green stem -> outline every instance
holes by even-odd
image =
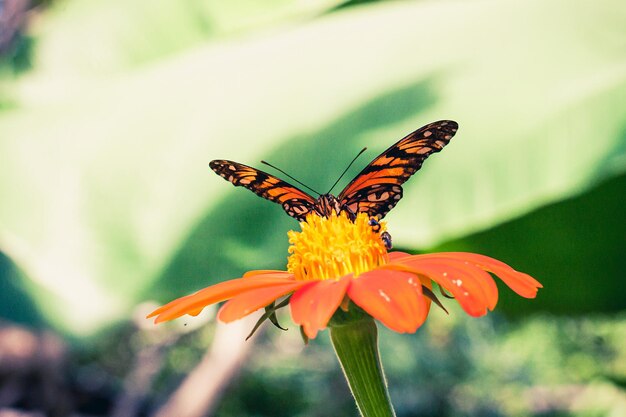
[[[378,336],[376,324],[370,317],[364,317],[356,321],[345,321],[341,323],[336,322],[330,328],[330,337],[336,353],[360,413],[364,417],[396,417],[391,403],[378,350]]]

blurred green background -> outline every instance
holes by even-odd
[[[240,333],[224,334],[212,313],[156,329],[141,318],[154,305],[253,269],[286,267],[287,231],[298,227],[278,206],[227,184],[208,169],[209,160],[225,158],[256,166],[264,158],[318,190],[326,191],[360,148],[369,147],[340,184],[341,188],[373,157],[412,130],[437,119],[455,119],[461,128],[447,149],[431,158],[405,188],[404,198],[386,218],[396,247],[410,252],[451,250],[484,253],[532,275],[545,285],[535,301],[521,299],[503,286],[497,311],[481,319],[469,319],[448,300],[449,317],[436,310],[415,335],[399,335],[381,328],[382,355],[398,416],[626,416],[626,174],[626,7],[624,1],[506,0],[427,1],[245,0],[30,1],[2,0],[0,8],[0,320],[0,404],[0,410],[42,411],[47,415],[156,415],[198,363],[232,363],[229,373],[215,372],[210,404],[201,413],[220,416],[356,416],[356,410],[324,332],[305,348],[295,327],[284,333],[269,327],[254,340],[243,342],[251,323],[234,324]]]

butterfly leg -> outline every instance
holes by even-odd
[[[390,234],[386,231],[380,232],[381,230],[381,226],[376,217],[371,217],[369,220],[369,224],[372,228],[372,230],[376,233],[380,233],[380,234],[382,240],[387,250],[391,250],[392,246],[392,239]]]
[[[347,215],[348,219],[350,219],[353,223],[356,219],[356,213],[350,208],[346,206],[341,207],[341,211],[345,212]]]
[[[382,239],[385,246],[388,251],[392,249],[392,240],[391,235],[387,232],[386,231],[381,234],[381,239]]]
[[[379,233],[381,229],[381,226],[376,217],[370,217],[369,221],[369,225],[373,228],[372,229],[375,233]]]

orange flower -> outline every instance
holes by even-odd
[[[454,252],[414,255],[401,252],[387,252],[379,233],[373,231],[366,214],[359,214],[354,222],[342,213],[328,218],[310,215],[301,224],[302,232],[289,232],[290,247],[287,271],[261,270],[247,272],[243,277],[214,285],[175,300],[155,310],[147,317],[156,317],[155,323],[171,320],[187,314],[196,315],[206,306],[228,300],[219,310],[218,317],[222,322],[231,322],[271,304],[279,298],[292,294],[289,303],[293,321],[300,326],[309,338],[314,338],[319,330],[324,329],[337,309],[349,309],[350,301],[392,330],[402,333],[416,331],[425,320],[430,309],[432,281],[451,294],[468,314],[475,317],[482,316],[495,307],[498,297],[497,287],[490,273],[497,275],[516,293],[527,298],[534,298],[541,284],[529,275],[517,271],[505,264],[490,257],[471,253]]]

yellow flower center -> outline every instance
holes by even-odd
[[[290,245],[287,269],[294,274],[296,280],[320,280],[337,279],[351,273],[357,276],[387,262],[387,251],[379,233],[373,231],[366,214],[360,212],[353,223],[344,212],[338,215],[334,214],[327,218],[311,214],[307,216],[305,221],[300,223],[302,232],[288,231]],[[381,232],[385,231],[385,223],[381,222]]]

